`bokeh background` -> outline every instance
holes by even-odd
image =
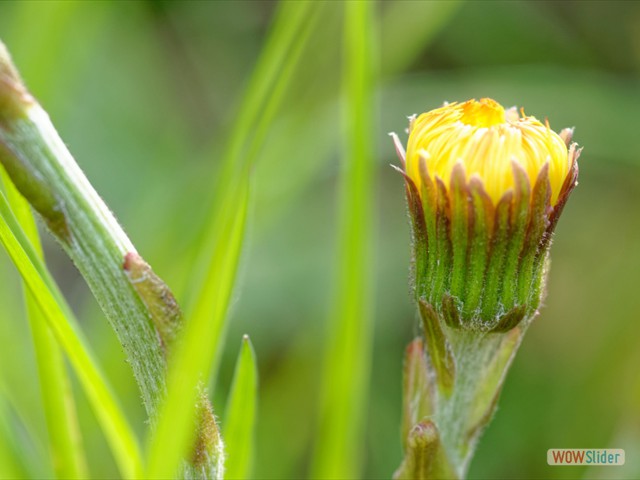
[[[388,165],[397,162],[387,131],[403,132],[407,116],[452,101],[489,96],[508,106],[524,106],[527,113],[548,119],[554,129],[575,125],[575,139],[585,148],[580,161],[580,183],[567,206],[554,240],[546,306],[528,333],[507,379],[496,417],[484,435],[470,469],[469,478],[638,478],[640,474],[640,134],[640,2],[553,2],[511,1],[381,2],[376,6],[378,59],[376,161],[375,300],[375,334],[363,451],[366,478],[389,478],[402,459],[399,433],[402,350],[419,329],[408,292],[409,235],[401,179]],[[46,2],[0,2],[0,37],[7,44],[30,89],[45,107],[82,168],[117,216],[139,250],[182,299],[190,273],[188,267],[212,193],[219,161],[245,85],[264,43],[276,6],[275,2]],[[321,363],[334,276],[338,176],[340,171],[342,2],[326,2],[255,169],[251,216],[221,372],[213,394],[215,408],[222,413],[242,333],[250,334],[259,358],[260,389],[255,478],[300,478],[307,475],[316,427]],[[31,477],[50,476],[32,346],[21,303],[19,278],[4,254],[0,260],[0,398]],[[145,425],[137,389],[118,343],[81,278],[56,244],[45,233],[47,261],[76,312],[132,422],[142,435]],[[550,467],[545,464],[547,448],[625,448],[625,467]],[[93,473],[103,479],[117,475],[114,463],[80,389],[76,388],[84,437]]]

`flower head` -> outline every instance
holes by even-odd
[[[448,186],[454,166],[459,163],[463,166],[467,180],[475,174],[483,183],[486,191],[495,205],[505,193],[514,188],[515,182],[511,162],[516,162],[523,168],[533,185],[544,164],[549,164],[549,180],[551,184],[551,204],[555,205],[570,167],[567,147],[561,136],[532,116],[520,116],[515,108],[506,111],[501,105],[489,98],[484,98],[479,101],[472,100],[462,103],[452,103],[423,114],[412,122],[407,148],[407,172],[416,184],[420,185],[420,162],[423,157],[432,180],[438,175]]]
[[[515,108],[506,110],[494,100],[485,99],[449,104],[411,119],[406,154],[397,136],[393,135],[397,152],[403,161],[413,238],[413,271],[415,297],[422,305],[450,326],[483,331],[505,331],[534,316],[542,296],[551,236],[559,216],[577,181],[577,160],[580,150],[571,142],[572,130],[567,128],[558,134],[533,117],[518,113]]]

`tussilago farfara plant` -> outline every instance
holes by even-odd
[[[424,329],[424,341],[419,337],[408,346],[405,363],[403,436],[405,458],[395,478],[461,478],[465,476],[477,439],[493,414],[505,374],[525,331],[537,313],[543,294],[552,234],[566,201],[577,182],[579,148],[571,142],[572,130],[566,129],[557,134],[546,124],[513,108],[506,110],[494,100],[485,99],[449,104],[411,119],[406,152],[397,136],[392,134],[403,167],[412,231],[412,287]]]

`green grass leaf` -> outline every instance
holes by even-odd
[[[9,410],[2,393],[2,389],[0,389],[0,478],[4,479],[15,478],[27,478],[29,475],[25,466],[27,464],[24,453],[17,441],[15,433],[11,427],[9,419]]]
[[[223,432],[228,454],[226,463],[225,476],[230,479],[249,479],[252,471],[258,381],[258,374],[255,353],[249,337],[245,335],[242,342],[235,369],[233,382],[227,404]]]
[[[58,478],[81,478],[87,476],[87,466],[80,435],[76,409],[62,354],[49,327],[32,294],[31,294],[23,284],[26,310],[31,329],[38,368],[38,374],[43,405],[49,438],[49,449],[54,469]],[[43,261],[43,255],[36,224],[28,204],[15,188],[2,169],[0,174],[11,208],[38,257]]]
[[[456,0],[429,2],[421,2],[402,0],[386,4],[386,12],[381,17],[380,28],[383,41],[380,46],[381,66],[383,75],[392,75],[401,72],[412,64],[440,30],[448,24],[451,18],[459,9],[463,2]]]
[[[193,292],[192,301],[187,302],[185,318],[203,317],[215,318],[213,314],[217,307],[211,294],[218,268],[215,259],[215,245],[222,245],[224,217],[235,208],[240,183],[244,182],[243,176],[248,174],[264,144],[268,131],[281,104],[306,43],[318,17],[319,7],[311,2],[282,2],[276,15],[273,28],[248,84],[228,145],[222,160],[209,224],[204,229],[205,233],[189,291]],[[214,327],[216,338],[211,372],[216,375],[226,330],[226,315]]]
[[[212,317],[198,316],[187,318],[187,322],[176,346],[173,361],[170,365],[167,382],[169,392],[165,401],[161,406],[158,424],[150,440],[148,459],[147,478],[165,478],[174,476],[179,464],[193,439],[193,422],[198,391],[196,387],[210,373],[212,353],[216,344],[215,328],[226,314],[233,286],[244,233],[248,202],[249,181],[245,176],[245,181],[238,185],[240,189],[235,204],[228,212],[222,230],[221,242],[215,250],[216,273],[211,283],[211,295],[215,309],[212,313]]]
[[[107,383],[94,360],[87,343],[82,337],[70,311],[64,302],[46,268],[31,245],[11,211],[4,195],[0,194],[0,241],[16,266],[30,292],[69,359],[78,376],[96,416],[104,432],[122,474],[125,478],[135,478],[142,470],[141,458],[137,440],[118,405]]]
[[[374,123],[373,93],[375,77],[372,37],[372,4],[368,2],[345,2],[344,79],[346,137],[343,164],[336,291],[325,348],[325,362],[322,374],[322,392],[319,428],[312,466],[312,478],[357,478],[361,476],[360,470],[364,448],[364,427],[373,335],[371,264],[372,258],[374,166]]]
[[[250,171],[285,92],[317,16],[318,6],[309,2],[283,2],[279,8],[273,28],[250,82],[221,167],[211,219],[195,271],[192,291],[196,292],[193,301],[187,307],[185,317],[186,323],[170,366],[168,377],[168,396],[162,408],[158,425],[149,442],[147,475],[152,478],[166,477],[174,474],[190,443],[194,411],[183,406],[196,404],[198,382],[206,381],[217,369],[225,334],[228,309],[235,280],[244,238],[249,197]]]

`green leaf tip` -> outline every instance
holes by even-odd
[[[403,463],[393,476],[393,480],[423,480],[457,478],[454,470],[447,459],[441,441],[438,429],[433,421],[424,419],[413,427],[408,436],[406,454]]]
[[[254,443],[257,403],[258,376],[255,353],[249,336],[245,334],[242,338],[241,348],[237,359],[232,386],[229,396],[223,431],[228,453],[225,476],[229,478],[240,479],[250,478],[253,460]]]

